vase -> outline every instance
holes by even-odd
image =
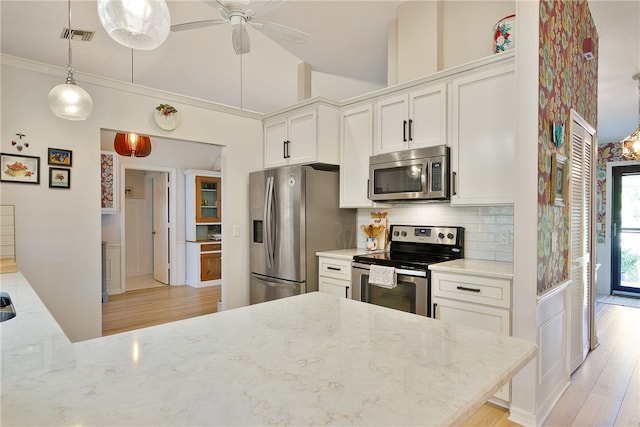
[[[366,242],[366,246],[367,250],[372,251],[377,250],[378,246],[378,242],[376,238],[374,237],[367,237]]]

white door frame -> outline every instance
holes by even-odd
[[[169,238],[170,257],[169,262],[169,285],[176,285],[176,267],[178,263],[176,261],[177,250],[176,237],[176,216],[177,212],[176,205],[176,185],[177,173],[175,168],[129,163],[123,161],[119,163],[118,182],[119,206],[124,206],[124,200],[125,174],[127,169],[134,170],[140,170],[154,172],[165,172],[169,174],[169,225],[170,229],[168,238]],[[121,286],[121,292],[125,293],[126,269],[126,257],[125,232],[125,217],[124,210],[121,210],[120,220],[121,262],[121,278],[120,282]]]

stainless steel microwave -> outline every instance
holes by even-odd
[[[409,201],[444,201],[449,200],[449,174],[450,162],[449,158],[450,148],[444,145],[429,147],[382,154],[370,157],[369,180],[369,199],[375,201],[396,202]]]

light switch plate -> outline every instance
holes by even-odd
[[[239,237],[240,235],[240,229],[239,225],[233,225],[232,231],[233,237]]]

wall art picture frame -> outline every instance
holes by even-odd
[[[9,153],[0,153],[0,181],[7,182],[30,184],[34,184],[38,185],[40,182],[40,157],[32,156],[8,154]]]
[[[565,206],[564,201],[566,197],[566,184],[567,162],[567,157],[560,154],[554,153],[552,156],[551,185],[550,190],[550,204],[556,206]]]
[[[72,166],[72,151],[63,149],[53,148],[48,148],[48,165],[52,165],[70,167]]]
[[[49,188],[70,189],[71,169],[63,168],[49,167]]]

